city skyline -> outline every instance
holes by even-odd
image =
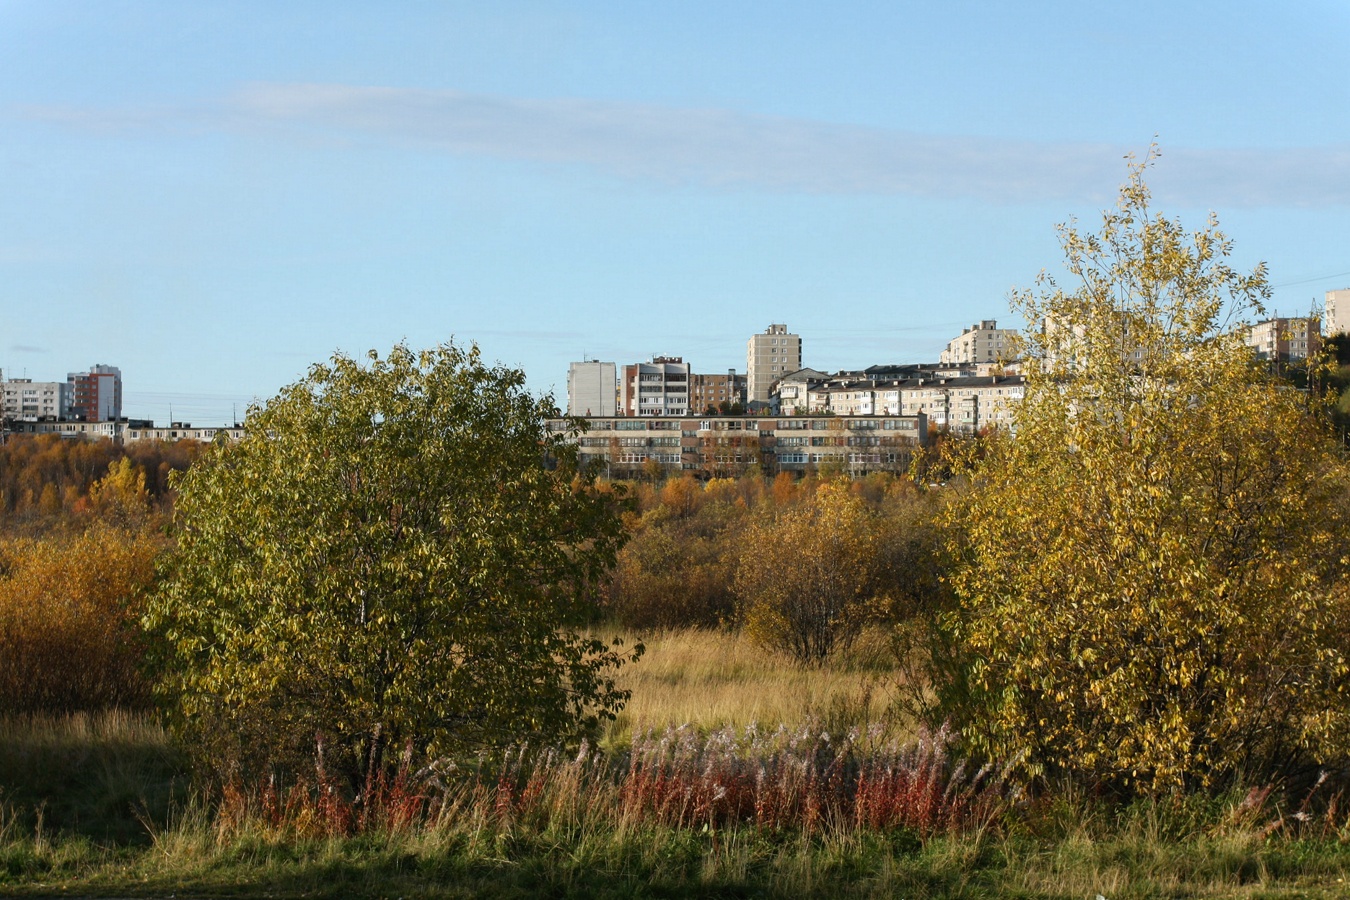
[[[6,202],[0,208],[0,366],[8,376],[50,380],[99,361],[122,367],[127,415],[222,424],[334,353],[475,340],[487,358],[525,370],[530,387],[565,402],[568,363],[588,358],[630,363],[669,353],[706,372],[744,369],[746,339],[778,321],[803,338],[802,364],[824,370],[935,359],[949,340],[981,319],[1018,327],[1005,298],[1059,264],[1055,224],[1076,217],[1088,229],[1155,136],[1163,154],[1149,175],[1157,208],[1198,229],[1212,209],[1234,243],[1234,265],[1270,264],[1271,314],[1302,315],[1328,290],[1350,287],[1350,88],[1336,71],[1350,32],[1350,12],[1338,3],[1137,5],[1124,11],[1053,2],[1029,9],[970,3],[911,10],[888,4],[686,4],[663,10],[608,4],[410,4],[389,12],[342,3],[178,5],[8,2],[0,5],[0,156]]]

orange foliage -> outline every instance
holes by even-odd
[[[630,539],[620,553],[605,596],[607,613],[629,628],[714,627],[738,620],[733,575],[745,532],[756,525],[813,504],[818,491],[830,480],[812,474],[799,479],[786,472],[770,479],[757,475],[699,481],[689,475],[668,478],[664,485],[634,484],[635,508],[623,517]],[[935,603],[941,595],[941,564],[931,498],[918,492],[908,477],[877,473],[846,482],[848,493],[875,515],[877,526],[875,596],[868,609],[884,620],[900,620]]]
[[[23,538],[0,542],[0,714],[72,711],[147,705],[150,693],[140,671],[143,654],[137,607],[142,592],[151,584],[160,544],[147,535],[122,531],[99,525],[76,537]]]
[[[139,471],[146,502],[166,511],[173,501],[168,479],[172,471],[186,469],[200,454],[204,445],[194,441],[167,443],[155,441],[137,442],[124,446],[108,440],[67,439],[56,435],[13,435],[0,446],[0,528],[20,526],[31,531],[59,525],[90,512],[89,494],[91,487],[126,459],[135,471],[123,473],[134,482]]]

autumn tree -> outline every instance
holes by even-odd
[[[820,664],[838,647],[846,646],[858,633],[873,609],[879,572],[880,533],[876,514],[851,490],[847,478],[822,482],[812,496],[793,505],[779,508],[773,514],[754,517],[745,528],[735,571],[735,589],[741,604],[741,616],[748,633],[766,645],[786,652],[802,664]]]
[[[576,451],[565,433],[546,430],[543,420],[557,413],[550,399],[529,396],[521,371],[484,365],[477,350],[447,345],[419,353],[400,345],[363,363],[340,354],[247,415],[246,438],[234,445],[217,444],[178,482],[177,545],[167,583],[152,601],[146,623],[169,647],[162,669],[179,725],[219,765],[286,764],[312,755],[319,734],[330,753],[325,763],[355,776],[380,762],[387,746],[425,758],[460,755],[522,742],[557,742],[576,736],[618,711],[626,697],[612,676],[629,654],[575,629],[590,609],[596,583],[612,564],[623,536],[612,498],[577,476]]]
[[[626,627],[638,629],[693,627],[716,627],[733,619],[735,603],[732,588],[734,538],[749,513],[734,503],[706,499],[694,478],[670,479],[661,493],[661,503],[630,522],[630,539],[621,552],[607,591],[607,612]]]
[[[99,523],[82,533],[0,540],[0,715],[50,713],[149,706],[150,690],[143,676],[144,638],[139,627],[140,605],[145,592],[151,587],[162,543],[149,533],[121,530]]]
[[[1024,341],[1026,396],[1015,412],[1015,434],[991,434],[965,469],[968,486],[951,488],[945,522],[959,537],[951,582],[959,603],[941,622],[938,644],[954,651],[937,665],[938,717],[955,717],[969,749],[1004,761],[1021,760],[1030,774],[1153,793],[1222,783],[1238,773],[1265,778],[1299,764],[1339,758],[1346,752],[1348,671],[1345,498],[1348,472],[1304,396],[1262,375],[1243,341],[1242,317],[1259,313],[1268,289],[1263,265],[1244,275],[1228,263],[1231,246],[1213,218],[1194,234],[1150,209],[1144,164],[1135,166],[1097,234],[1081,232],[1072,222],[1059,229],[1071,285],[1043,275],[1039,287],[1013,296],[1030,327]]]

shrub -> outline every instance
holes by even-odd
[[[446,345],[420,354],[398,345],[384,359],[372,351],[367,366],[340,355],[247,416],[247,436],[235,445],[217,444],[178,482],[177,545],[166,582],[148,606],[147,624],[166,640],[165,689],[175,706],[176,722],[209,764],[219,769],[303,765],[318,732],[325,736],[331,767],[354,783],[387,764],[386,749],[411,745],[416,758],[470,754],[527,739],[542,742],[574,740],[620,709],[628,694],[614,685],[613,673],[631,654],[573,631],[593,612],[596,585],[612,564],[623,537],[613,495],[599,491],[577,472],[575,445],[543,424],[557,409],[525,392],[523,372],[483,364],[477,350]]]
[[[0,541],[0,713],[48,713],[95,710],[113,707],[143,707],[149,703],[149,689],[142,673],[145,645],[139,628],[140,600],[153,581],[160,542],[145,534],[98,526],[81,535]]]
[[[1015,411],[1015,435],[993,434],[966,468],[970,486],[953,495],[946,521],[960,539],[952,581],[960,606],[942,621],[938,645],[951,648],[950,667],[937,669],[938,717],[955,716],[968,749],[1000,759],[1025,758],[1031,774],[1152,793],[1219,784],[1239,774],[1270,778],[1300,765],[1343,757],[1350,745],[1345,695],[1350,686],[1345,498],[1350,474],[1304,395],[1265,378],[1253,362],[1242,327],[1224,328],[1222,317],[1260,309],[1267,290],[1263,267],[1243,276],[1226,265],[1230,245],[1214,223],[1190,236],[1175,222],[1152,214],[1139,166],[1096,236],[1065,226],[1060,235],[1077,288],[1019,295],[1028,331],[1026,398]]]
[[[878,516],[852,491],[846,478],[822,483],[809,499],[769,515],[756,516],[745,528],[734,578],[743,621],[749,633],[763,644],[789,653],[801,664],[819,664],[836,648],[851,641],[875,611],[875,591],[880,573]]]

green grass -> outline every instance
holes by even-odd
[[[162,826],[173,804],[186,798],[188,778],[164,731],[146,715],[115,712],[49,717],[0,718],[0,826],[6,834],[23,833],[76,836],[104,845],[148,845],[147,825]]]
[[[186,790],[178,759],[160,728],[140,716],[114,715],[0,722],[0,895],[370,897],[1018,897],[1091,898],[1212,897],[1277,898],[1346,896],[1350,854],[1341,823],[1315,820],[1301,833],[1279,824],[1274,810],[1244,808],[1239,799],[1176,807],[1140,803],[1120,809],[1072,798],[1012,812],[992,825],[953,835],[827,827],[808,833],[798,829],[672,827],[615,811],[613,786],[557,780],[527,815],[497,816],[489,799],[462,797],[423,824],[350,837],[324,837],[298,819],[270,822],[255,812],[224,819]]]
[[[710,834],[696,830],[640,827],[568,831],[449,828],[342,839],[281,840],[243,833],[221,842],[209,828],[194,827],[168,836],[152,849],[132,852],[98,847],[83,839],[59,840],[40,848],[9,839],[0,863],[0,894],[287,896],[643,897],[750,896],[819,897],[1110,897],[1343,897],[1350,851],[1335,841],[1255,843],[1245,838],[1196,838],[1161,845],[1129,839],[1043,841],[976,835],[917,842],[911,836],[878,834],[778,835],[744,830]]]

